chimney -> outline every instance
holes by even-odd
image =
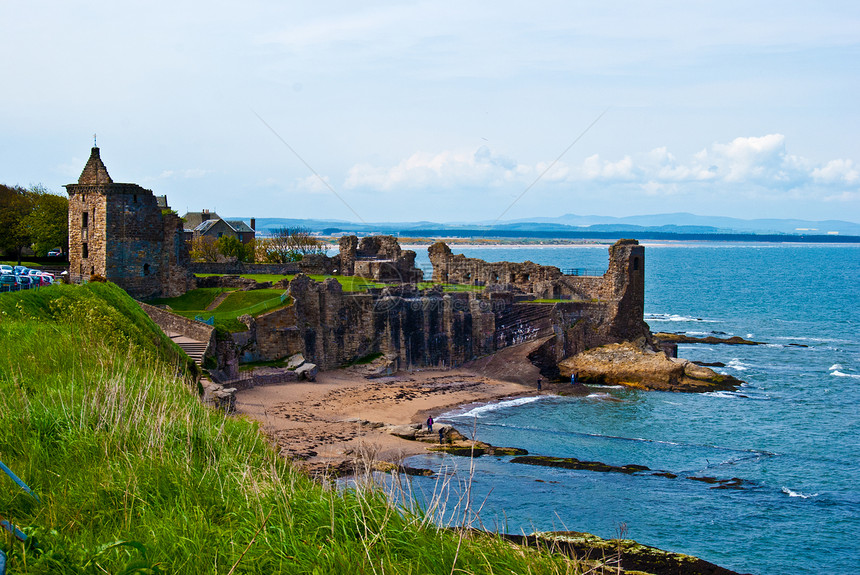
[[[256,230],[255,225],[255,218],[250,218],[250,227],[252,230]]]
[[[201,220],[203,221],[207,221],[210,219],[209,216],[209,210],[207,209],[203,209],[202,211],[202,215]]]

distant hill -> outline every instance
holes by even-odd
[[[543,237],[554,231],[568,238],[578,233],[597,234],[647,233],[652,234],[690,234],[701,235],[714,234],[793,235],[814,236],[823,235],[860,236],[860,223],[836,220],[817,221],[790,219],[756,219],[750,220],[717,216],[702,216],[686,213],[672,213],[621,217],[567,214],[556,217],[533,218],[498,222],[452,222],[446,223],[425,221],[405,222],[380,222],[360,223],[343,220],[325,219],[256,218],[256,228],[264,233],[283,227],[300,227],[327,234],[342,232],[366,234],[371,233],[410,235],[419,235],[424,232],[494,231],[507,236],[520,232],[525,236],[533,232]]]

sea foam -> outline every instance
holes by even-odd
[[[476,418],[480,418],[487,413],[501,409],[523,405],[537,401],[547,396],[534,396],[532,397],[525,397],[508,400],[477,406],[463,413],[456,413],[448,414],[449,417]]]
[[[700,322],[715,323],[715,320],[712,320],[672,314],[656,313],[647,313],[643,316],[646,321],[664,322]]]
[[[799,497],[805,499],[818,496],[818,493],[810,494],[804,494],[800,492],[796,492],[784,486],[782,488],[782,492],[790,497]]]

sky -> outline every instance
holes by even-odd
[[[96,134],[102,158],[115,182],[134,182],[163,195],[179,213],[210,208],[223,216],[312,218],[357,221],[490,221],[571,214],[621,216],[677,212],[745,218],[860,219],[860,3],[853,1],[534,1],[410,2],[157,0],[124,2],[0,0],[0,184],[29,186],[40,184],[60,194],[81,175]]]

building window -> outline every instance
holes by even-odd
[[[148,263],[143,265],[143,274],[144,276],[148,276],[150,273],[150,266]]]
[[[87,229],[88,225],[89,213],[87,212],[82,212],[82,227]]]
[[[82,258],[87,260],[88,256],[88,244],[83,242],[82,247]]]
[[[137,203],[137,196],[135,193],[133,196],[133,203]]]
[[[638,257],[634,257],[633,260],[633,264],[632,269],[635,271],[639,269],[639,259]]]

